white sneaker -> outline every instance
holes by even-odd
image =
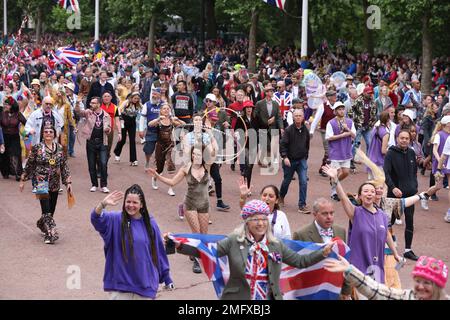
[[[90,188],[90,192],[96,192],[97,191],[97,187],[95,186],[93,186]]]
[[[168,189],[168,194],[171,196],[175,196],[175,193],[171,187]]]
[[[103,193],[108,193],[111,191],[106,187],[102,187],[101,190]]]
[[[156,178],[152,177],[152,187],[154,190],[158,190],[158,187],[156,183]]]
[[[115,156],[115,160],[116,162],[120,162],[120,156]]]
[[[444,218],[445,221],[449,223],[450,223],[450,209],[449,209],[446,214]]]
[[[138,161],[135,161],[131,163],[131,166],[138,166]]]
[[[428,202],[429,201],[425,199],[421,199],[420,202],[421,206],[423,210],[428,211],[429,209]]]
[[[144,144],[146,142],[145,138],[141,138],[140,141],[141,144]]]
[[[395,222],[396,225],[402,225],[403,223],[401,219],[396,219]]]

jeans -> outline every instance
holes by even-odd
[[[366,151],[368,150],[371,140],[371,129],[368,127],[362,127],[358,129],[357,128],[356,134],[352,147],[352,153],[353,157],[354,157],[356,153],[356,149],[360,146],[361,137],[363,137],[366,144]]]
[[[75,133],[74,132],[74,128],[73,126],[69,126],[69,136],[68,151],[69,155],[74,155],[74,148],[76,137]]]
[[[100,174],[100,187],[107,187],[107,163],[108,159],[107,148],[103,143],[103,141],[95,141],[87,140],[86,145],[86,149],[88,164],[89,172],[92,186],[98,187],[97,168],[97,158]]]
[[[306,205],[307,187],[307,171],[308,167],[307,163],[307,159],[303,159],[299,160],[290,160],[291,165],[290,167],[286,166],[283,161],[282,167],[284,174],[283,180],[280,189],[280,197],[284,198],[287,193],[290,184],[293,176],[296,171],[299,178],[299,199],[298,206],[301,207]]]

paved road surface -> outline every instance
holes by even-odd
[[[0,249],[1,260],[0,267],[0,299],[105,299],[109,297],[103,290],[103,281],[104,259],[102,239],[90,224],[90,213],[94,205],[104,198],[101,192],[89,193],[90,185],[84,143],[76,145],[77,158],[70,160],[69,165],[72,173],[76,204],[70,211],[67,207],[66,193],[60,196],[55,217],[61,236],[55,245],[45,245],[35,224],[40,214],[39,202],[32,196],[29,182],[21,195],[18,189],[18,183],[12,180],[0,179],[0,230],[1,234]],[[128,144],[122,153],[122,162],[109,164],[109,188],[124,190],[132,184],[137,183],[143,187],[151,214],[155,216],[162,232],[189,232],[188,223],[177,219],[177,204],[181,202],[186,188],[184,182],[175,188],[176,196],[172,197],[167,194],[167,186],[161,185],[157,191],[151,189],[150,179],[144,172],[142,147],[138,145],[138,158],[140,162],[139,167],[130,167],[128,161]],[[430,203],[430,211],[426,212],[416,205],[413,249],[417,255],[425,254],[441,258],[448,264],[450,260],[450,224],[444,222],[443,216],[447,206],[445,191],[439,191],[440,201]],[[170,255],[170,259],[172,277],[177,288],[174,292],[161,291],[157,299],[215,299],[213,287],[204,274],[193,274],[191,270],[192,264],[187,257],[180,255]],[[213,234],[228,234],[241,222],[238,206],[239,192],[237,185],[239,174],[230,170],[229,165],[224,165],[221,170],[225,202],[231,205],[232,209],[227,213],[215,211],[215,197],[211,198],[211,219],[213,223],[208,231]],[[313,139],[309,163],[310,169],[308,191],[308,204],[321,195],[328,197],[330,187],[327,179],[320,176],[317,171],[322,155],[321,138],[317,135]],[[286,207],[282,209],[287,213],[292,230],[296,230],[312,221],[312,215],[301,215],[297,213],[298,179],[292,183],[286,199]],[[273,183],[280,186],[282,178],[281,170],[274,176],[262,176],[259,172],[260,168],[255,165],[253,198],[257,195],[260,189],[266,184]],[[366,175],[360,165],[358,173],[345,180],[343,184],[347,190],[356,191],[360,183],[365,180]],[[408,261],[406,266],[401,270],[400,275],[404,287],[411,287],[412,282],[410,274],[414,263]],[[340,204],[336,202],[336,223],[347,227],[347,219]],[[80,289],[71,288],[70,276],[73,271],[80,270]],[[404,226],[395,226],[401,252],[404,245]],[[421,191],[428,185],[428,177],[419,176],[419,183]]]

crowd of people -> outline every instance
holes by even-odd
[[[221,40],[207,41],[204,55],[198,52],[195,40],[157,40],[153,59],[147,56],[145,40],[106,38],[101,43],[102,50],[95,53],[89,44],[76,41],[71,46],[84,55],[76,64],[56,59],[53,51],[64,44],[62,39],[47,35],[38,47],[26,34],[12,48],[2,49],[2,73],[0,87],[0,168],[3,178],[15,177],[22,191],[26,180],[31,180],[33,193],[40,199],[42,217],[36,222],[48,245],[59,239],[54,216],[62,182],[71,193],[70,161],[79,156],[75,143],[76,137],[86,139],[86,151],[91,187],[85,191],[109,194],[92,210],[91,223],[101,235],[107,247],[104,288],[115,299],[155,298],[159,284],[164,282],[167,289],[174,289],[163,239],[155,218],[149,215],[141,186],[133,185],[124,193],[108,190],[108,168],[112,150],[116,162],[123,161],[123,149],[128,138],[130,167],[138,167],[137,144],[142,143],[146,170],[154,190],[159,189],[158,182],[169,185],[168,194],[174,196],[173,186],[186,179],[187,189],[184,201],[179,206],[179,219],[186,219],[193,233],[208,234],[210,198],[215,192],[217,210],[233,210],[223,199],[221,171],[226,164],[235,172],[238,163],[241,177],[239,183],[241,215],[244,222],[233,234],[218,243],[218,255],[229,257],[231,276],[222,299],[282,299],[278,285],[280,268],[270,263],[267,252],[282,252],[282,261],[300,269],[326,259],[337,236],[351,248],[350,263],[343,259],[326,263],[330,271],[346,273],[341,298],[398,299],[446,299],[444,292],[448,268],[438,259],[417,256],[412,250],[414,230],[414,203],[419,202],[424,210],[429,210],[428,199],[437,200],[436,191],[447,187],[450,170],[450,105],[449,101],[450,61],[449,57],[433,59],[432,93],[423,94],[421,90],[421,65],[419,59],[381,55],[356,54],[341,46],[335,53],[323,45],[311,57],[303,57],[293,48],[271,47],[263,43],[257,50],[257,72],[247,70],[247,40],[240,39],[225,43]],[[323,177],[330,180],[330,200],[324,197],[307,202],[309,163],[310,145],[316,129],[320,132],[324,151],[322,162],[316,168]],[[292,233],[287,215],[281,210],[296,172],[299,186],[298,213],[315,215],[313,224]],[[252,194],[251,182],[254,164],[272,171],[279,162],[284,173],[279,187],[269,183],[261,191],[259,200],[248,201]],[[320,77],[326,89],[319,113],[309,104],[304,79],[309,72]],[[415,285],[414,291],[401,291],[397,272],[389,263],[401,263],[404,258],[418,261],[413,273]],[[347,195],[341,184],[360,162],[367,167],[368,181],[361,185],[353,197]],[[278,238],[326,243],[323,250],[304,257],[288,250]],[[350,230],[334,224],[334,202],[340,201],[349,220]],[[195,248],[176,243],[179,252],[191,256],[193,273],[202,273]],[[403,253],[397,248],[393,227],[403,223],[405,219],[405,248]],[[250,280],[256,273],[264,274],[265,292],[256,292],[250,288]],[[431,171],[429,188],[419,193],[417,175]],[[122,211],[107,213],[104,207],[117,204],[124,198]],[[335,83],[333,75],[343,71],[346,75],[344,85]],[[242,264],[239,246],[248,252],[247,264]],[[443,219],[450,223],[450,192],[448,209]],[[136,269],[130,259],[142,261]],[[227,143],[231,143],[231,159],[228,152]],[[366,151],[362,152],[361,137]]]

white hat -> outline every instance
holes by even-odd
[[[205,100],[208,99],[214,102],[217,102],[217,100],[215,95],[211,93],[210,93],[206,95]]]
[[[65,87],[69,89],[73,92],[75,91],[75,85],[72,83],[67,83],[69,84],[64,84],[64,88]]]
[[[365,88],[365,84],[363,83],[359,83],[361,84],[358,84],[356,88],[357,92],[357,94],[358,96],[362,94]]]
[[[335,110],[339,107],[345,107],[345,106],[341,101],[337,101],[332,107],[331,105],[331,109],[334,110]]]
[[[407,109],[403,112],[402,116],[406,116],[410,118],[412,122],[413,120],[414,122],[415,117],[414,116],[414,112],[412,110],[408,109]]]
[[[445,116],[440,120],[442,121],[440,121],[442,125],[446,125],[446,124],[450,123],[450,116]]]

